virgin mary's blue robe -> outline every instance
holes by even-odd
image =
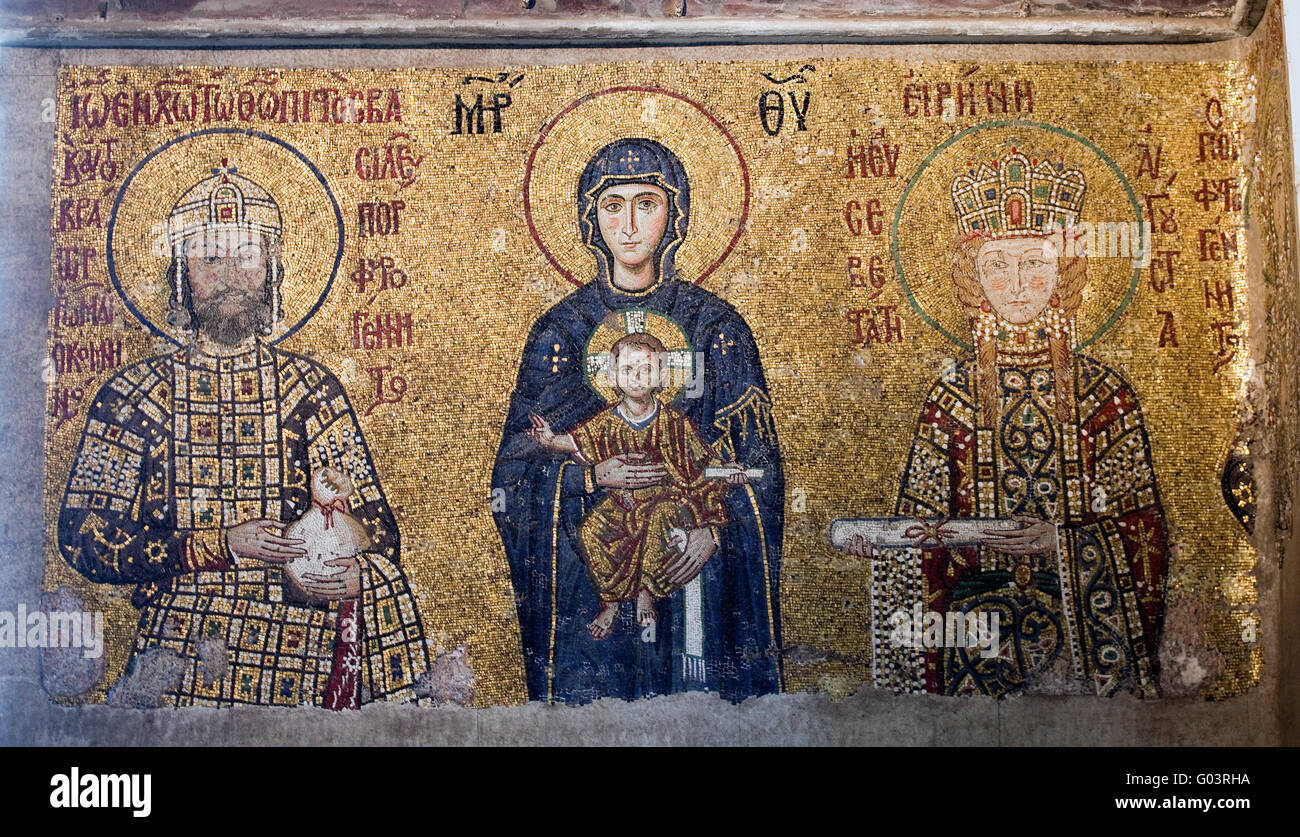
[[[568,295],[539,318],[528,337],[494,469],[493,489],[504,489],[505,505],[494,513],[512,571],[530,699],[581,703],[609,695],[629,699],[703,688],[734,701],[782,689],[779,592],[784,484],[767,385],[750,329],[735,309],[708,291],[676,278],[663,279],[643,293],[626,293],[613,286],[603,269],[597,279]],[[531,411],[547,419],[557,433],[567,432],[608,406],[605,398],[587,383],[583,360],[590,335],[610,314],[633,309],[658,313],[674,321],[703,358],[703,384],[692,398],[688,386],[674,402],[722,456],[765,471],[761,479],[727,491],[728,524],[721,531],[721,545],[701,570],[704,681],[688,674],[684,659],[685,589],[659,602],[655,642],[642,642],[633,602],[623,602],[610,637],[595,641],[585,628],[601,604],[579,550],[578,528],[582,519],[605,495],[591,480],[590,469],[541,448],[526,435]]]

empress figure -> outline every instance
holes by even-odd
[[[1163,616],[1169,542],[1146,427],[1136,392],[1119,372],[1076,350],[1075,320],[1087,279],[1087,252],[1073,232],[1087,187],[1082,173],[1061,163],[1032,160],[1016,150],[955,179],[951,194],[961,230],[953,261],[954,291],[971,324],[975,352],[944,371],[924,401],[898,495],[896,514],[920,519],[1003,518],[1020,524],[1010,529],[984,529],[977,546],[896,550],[876,566],[897,590],[912,589],[928,612],[998,613],[1001,633],[996,655],[954,645],[877,652],[894,655],[883,669],[894,687],[951,694],[978,693],[1000,696],[1031,689],[1111,695],[1123,691],[1144,695],[1157,694],[1156,654]]]

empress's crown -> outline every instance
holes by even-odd
[[[991,163],[985,162],[954,179],[951,192],[961,232],[991,234],[997,237],[1042,233],[1075,225],[1082,207],[1086,185],[1083,172],[1066,167],[1063,161],[1054,165],[1047,160],[1032,160],[1013,148],[1010,153]]]
[[[220,167],[211,168],[211,175],[191,187],[177,202],[171,211],[169,219],[169,242],[175,250],[188,238],[211,229],[243,229],[276,237],[280,236],[282,229],[279,207],[274,199],[261,185],[237,173],[237,168],[228,164],[223,157]]]

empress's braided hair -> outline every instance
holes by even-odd
[[[969,233],[959,240],[954,254],[953,277],[959,301],[967,312],[975,339],[975,398],[979,415],[979,426],[995,428],[999,421],[1000,391],[997,369],[997,344],[995,339],[984,337],[976,326],[985,309],[987,300],[977,274],[976,257],[982,245],[992,237],[979,233]],[[1076,394],[1072,362],[1071,333],[1059,335],[1049,329],[1049,351],[1053,375],[1056,419],[1063,424],[1069,421]],[[1087,282],[1085,255],[1061,255],[1058,262],[1060,278],[1054,306],[1063,312],[1066,321],[1073,321],[1081,302],[1083,289]]]

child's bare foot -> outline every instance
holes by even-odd
[[[589,632],[594,639],[599,640],[604,639],[610,635],[613,622],[617,614],[619,602],[602,602],[602,606],[596,617],[587,626]]]
[[[636,613],[638,626],[646,627],[655,622],[657,618],[657,614],[653,598],[647,589],[643,589],[638,592],[636,603]]]

